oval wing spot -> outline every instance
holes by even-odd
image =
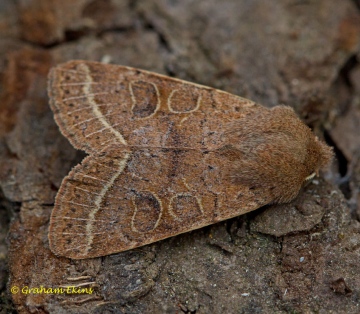
[[[201,95],[195,95],[192,91],[184,89],[183,90],[177,89],[171,92],[168,98],[167,103],[170,112],[175,113],[190,113],[198,110],[200,106],[201,102]]]
[[[157,227],[160,221],[162,214],[163,209],[161,201],[158,196],[154,193],[149,191],[141,191],[137,192],[133,199],[133,203],[135,210],[132,218],[131,227],[132,231],[139,233],[144,233],[152,231]]]
[[[143,81],[134,81],[129,84],[130,91],[132,100],[132,106],[131,110],[136,118],[142,118],[142,119],[150,117],[156,113],[160,106],[160,98],[159,91],[156,85],[152,83],[150,83]]]
[[[169,211],[171,215],[176,220],[181,220],[181,221],[193,219],[199,217],[203,215],[203,208],[201,203],[201,199],[192,195],[188,193],[180,193],[175,196],[171,198],[169,206]]]

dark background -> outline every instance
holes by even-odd
[[[360,313],[360,136],[360,53],[360,2],[353,0],[288,0],[276,1],[254,0],[160,0],[138,1],[112,0],[0,0],[0,313],[16,312],[27,313],[277,313]],[[133,66],[225,90],[253,100],[269,107],[279,104],[291,105],[317,135],[333,146],[337,157],[331,169],[308,185],[295,201],[285,205],[268,207],[240,217],[138,249],[102,258],[80,261],[55,257],[48,248],[47,229],[54,198],[64,176],[85,155],[74,150],[55,125],[48,103],[46,77],[51,66],[70,59],[84,59]],[[56,287],[70,284],[95,287],[95,295],[58,295],[10,293],[11,286]]]

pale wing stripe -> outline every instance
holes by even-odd
[[[95,204],[94,208],[90,211],[89,216],[89,221],[86,226],[87,241],[87,245],[85,249],[85,254],[86,252],[87,254],[90,249],[93,242],[94,235],[93,232],[93,228],[96,214],[100,209],[101,203],[105,195],[109,189],[114,183],[117,178],[118,178],[125,168],[127,164],[128,160],[130,156],[130,153],[127,153],[123,159],[119,161],[118,165],[118,169],[113,175],[107,183],[103,187],[100,193],[101,194],[97,196],[95,200]]]
[[[116,126],[122,124],[122,122],[118,123],[113,125],[114,126],[109,125],[105,127],[104,128],[88,134],[84,137],[87,138],[93,135],[104,131],[105,130],[110,129],[111,131],[119,133],[120,135],[122,135],[113,128]],[[127,144],[123,138],[122,139],[121,143],[124,145],[128,145]],[[107,121],[106,123],[108,124]]]
[[[95,195],[101,195],[99,193],[95,193],[95,192],[83,189],[78,187],[74,187],[74,188],[82,191],[88,194]]]
[[[114,141],[114,139],[110,139],[106,141],[101,143],[102,147],[103,146],[113,141]]]
[[[85,192],[85,193],[95,195],[100,195],[99,193],[95,193],[95,192],[84,189],[77,187],[73,187],[76,189],[78,189]],[[110,195],[106,197],[116,199],[120,200],[122,200],[125,198],[113,196]],[[113,169],[112,167],[111,169]]]
[[[116,113],[111,113],[104,115],[101,117],[95,117],[85,120],[79,122],[75,124],[73,124],[73,127],[77,127],[77,126],[82,124],[85,123],[95,120],[98,120],[102,118],[103,117],[107,117],[112,116],[119,115],[122,113],[118,113],[118,112]]]
[[[86,93],[89,104],[92,105],[93,112],[96,117],[99,117],[100,122],[108,129],[110,129],[110,130],[122,144],[127,145],[127,143],[120,132],[113,128],[116,125],[112,126],[111,126],[107,120],[104,117],[97,105],[94,98],[94,94],[91,94],[91,85],[84,85],[83,90],[83,91],[85,95]],[[90,71],[90,69],[84,64],[80,65],[87,74],[86,75],[86,79],[88,82],[92,82],[92,77]]]

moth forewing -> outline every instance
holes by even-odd
[[[49,235],[50,247],[55,254],[77,259],[96,257],[131,249],[195,229],[254,210],[279,198],[273,189],[260,181],[268,182],[275,170],[282,174],[281,162],[276,161],[279,151],[267,152],[260,146],[269,139],[261,133],[269,126],[267,121],[279,120],[279,111],[267,109],[243,98],[218,90],[145,71],[127,67],[84,61],[71,61],[53,68],[49,77],[49,88],[50,104],[61,132],[68,138],[75,148],[85,150],[89,155],[64,178],[58,193],[51,218]],[[310,142],[314,136],[305,129],[296,115],[286,114],[285,134],[295,125]],[[229,125],[236,125],[241,136],[228,136]],[[278,150],[286,144],[280,129],[277,140],[280,145],[273,145]],[[239,180],[230,179],[229,172],[237,173],[239,169],[244,176],[238,175]],[[298,181],[293,178],[291,184],[305,180],[300,172]],[[301,185],[292,187],[297,194]],[[248,180],[252,173],[257,180]],[[272,166],[261,162],[274,162]],[[282,185],[285,172],[279,181]],[[316,164],[310,166],[317,170]],[[305,145],[301,139],[299,145]]]

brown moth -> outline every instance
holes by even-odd
[[[64,178],[56,199],[50,223],[49,240],[51,249],[55,254],[75,259],[96,257],[131,249],[199,228],[252,211],[266,204],[288,202],[295,198],[305,181],[309,180],[332,159],[332,150],[317,138],[289,107],[281,106],[268,109],[251,101],[222,91],[149,72],[128,67],[84,61],[71,61],[51,69],[49,77],[50,104],[62,134],[67,137],[74,147],[85,151],[89,155]]]

